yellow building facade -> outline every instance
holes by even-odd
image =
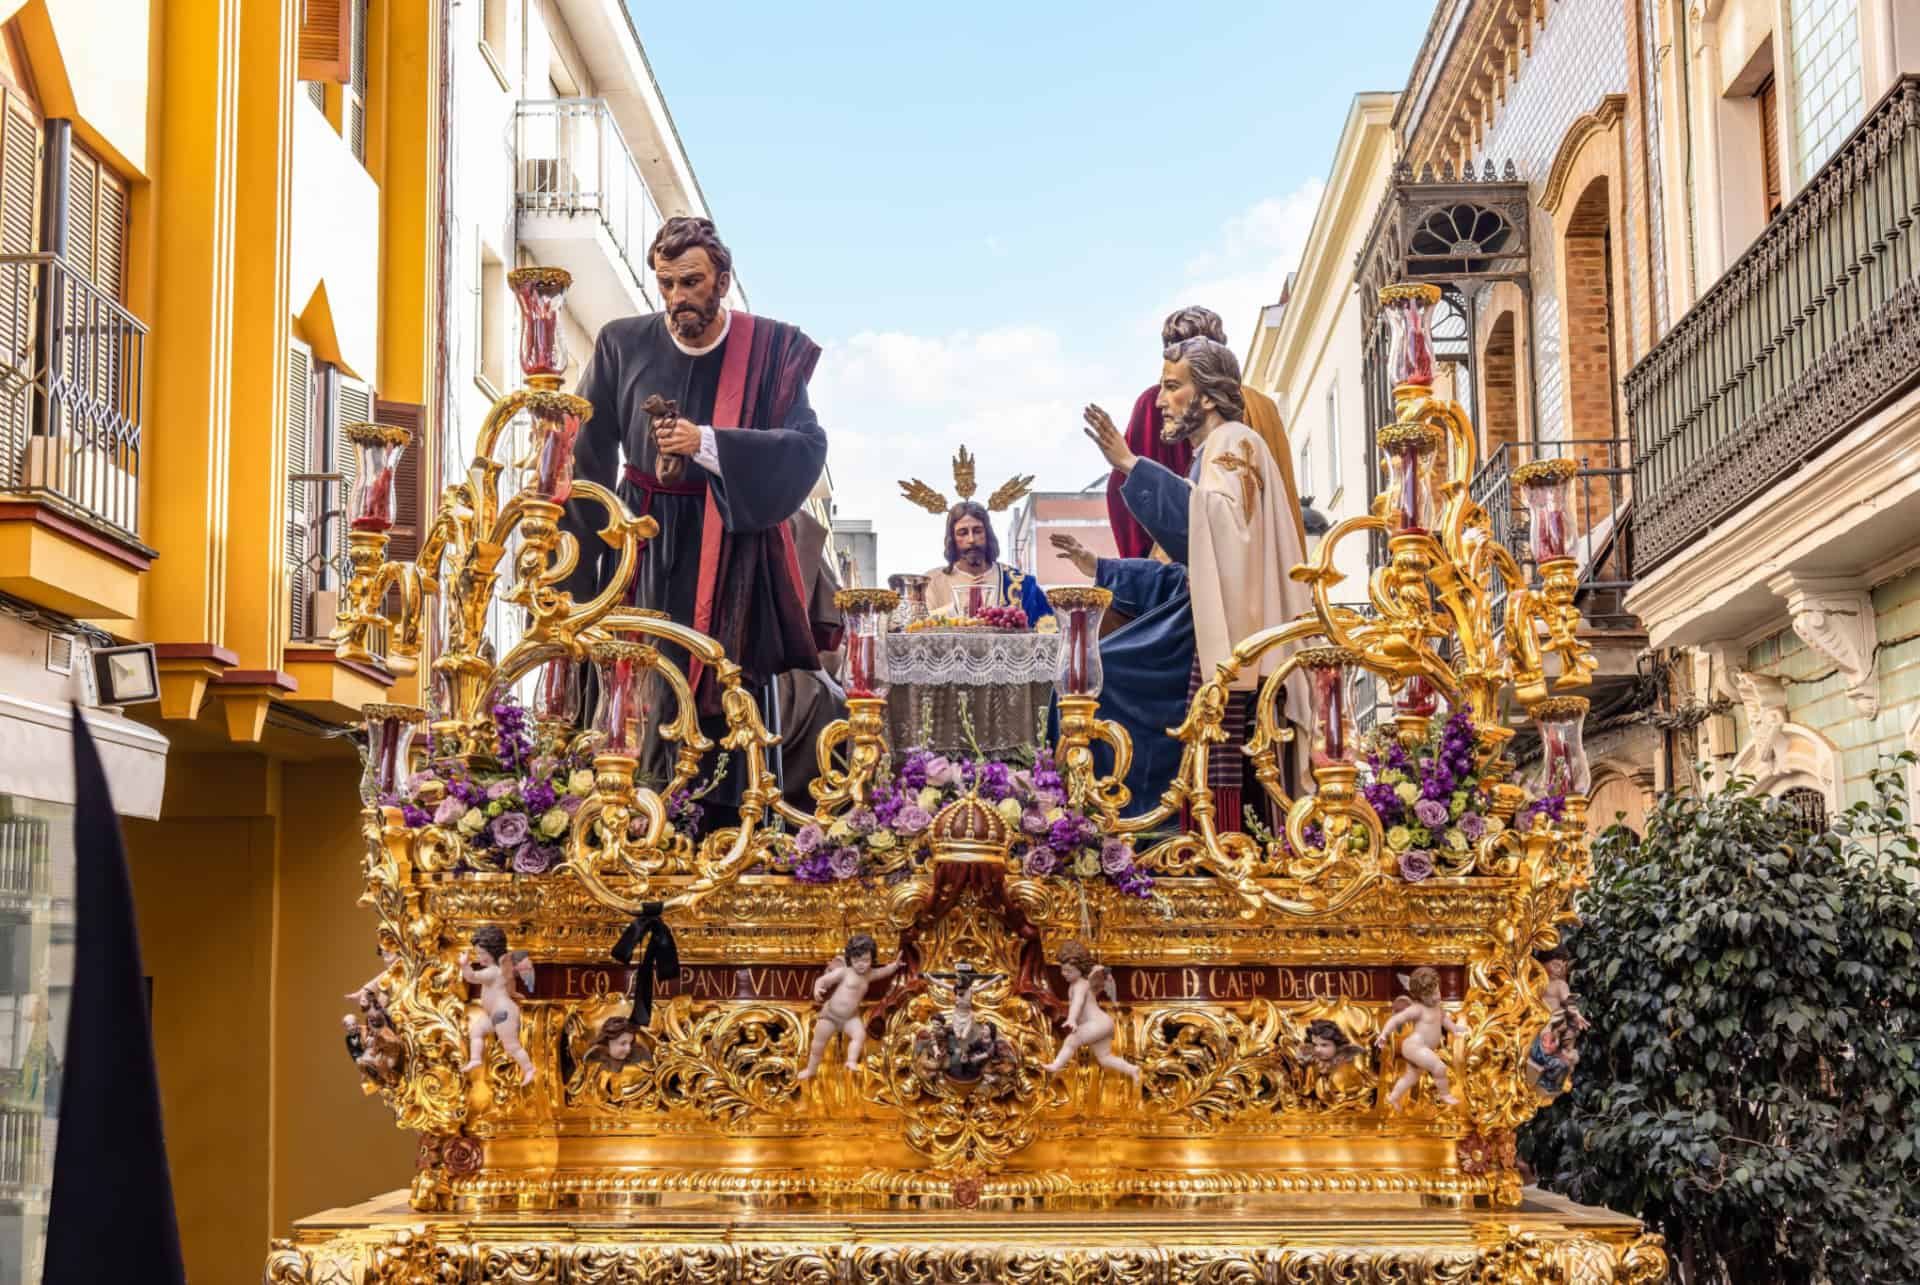
[[[0,384],[0,586],[15,621],[37,620],[50,637],[154,643],[161,700],[131,709],[125,735],[107,745],[126,825],[152,1002],[175,1196],[189,1271],[196,1281],[255,1279],[264,1243],[298,1214],[365,1195],[407,1170],[412,1145],[342,1072],[339,1028],[306,1016],[339,1008],[340,978],[375,972],[359,913],[358,755],[341,733],[362,702],[412,695],[413,679],[336,661],[326,641],[344,546],[344,491],[353,467],[339,430],[362,418],[406,424],[428,439],[435,358],[442,5],[384,0],[0,0],[0,353],[14,377]],[[417,473],[402,501],[419,504]]]

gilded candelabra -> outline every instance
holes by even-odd
[[[1433,395],[1426,285],[1388,289],[1396,417],[1378,433],[1390,484],[1372,512],[1340,522],[1295,578],[1311,589],[1313,611],[1243,641],[1199,689],[1178,729],[1180,768],[1164,796],[1130,812],[1128,733],[1100,715],[1103,589],[1055,589],[1058,811],[984,798],[982,764],[962,787],[920,793],[938,815],[873,849],[864,876],[807,883],[796,855],[866,825],[903,788],[887,730],[889,590],[845,591],[847,713],[818,737],[811,810],[786,801],[767,763],[775,736],[738,667],[711,637],[624,602],[653,522],[571,472],[573,442],[592,407],[559,391],[562,272],[516,271],[526,385],[494,405],[467,474],[446,487],[416,564],[388,563],[377,486],[355,491],[354,573],[336,642],[350,656],[385,622],[401,655],[417,655],[423,620],[435,620],[434,711],[369,707],[367,895],[388,965],[365,991],[405,1048],[396,1074],[368,1072],[367,1087],[423,1138],[411,1209],[451,1222],[448,1243],[333,1222],[281,1250],[284,1281],[316,1279],[327,1252],[367,1265],[482,1252],[492,1214],[622,1207],[690,1192],[779,1201],[1092,1202],[1116,1196],[1367,1199],[1509,1213],[1520,1197],[1513,1134],[1547,1098],[1528,1060],[1550,1017],[1538,952],[1553,948],[1588,872],[1582,698],[1593,662],[1578,633],[1576,536],[1567,520],[1568,461],[1543,461],[1515,474],[1531,516],[1536,588],[1468,493],[1476,439],[1460,408]],[[1472,787],[1489,797],[1487,828],[1409,873],[1384,830],[1347,705],[1351,680],[1365,671],[1393,693],[1392,738],[1425,745],[1443,704],[1473,722]],[[1647,1281],[1665,1261],[1628,1221],[1535,1221],[1527,1231],[1464,1216],[1419,1249],[1381,1251],[1380,1270],[1560,1271],[1582,1260]],[[803,1081],[816,977],[856,931],[904,970],[861,1016],[870,1037],[857,1067]],[[1066,1013],[1047,971],[1072,941],[1112,982],[1113,1048],[1141,1073],[1139,1089],[1091,1068],[1046,1074]],[[1458,1033],[1438,1051],[1458,1103],[1423,1087],[1390,1102],[1398,1050],[1378,1045],[1411,973]],[[513,838],[533,825],[562,856],[545,866],[530,838],[509,863],[485,781],[506,778],[512,689],[530,679],[542,774]],[[1117,845],[1153,882],[1151,899],[1015,856],[1023,828],[1059,824],[1092,826],[1088,860]],[[517,974],[518,1054],[494,1040],[470,1070],[471,948]],[[978,1082],[945,1075],[920,1055],[951,1015],[960,976],[980,976],[967,1013],[995,1033]],[[1243,752],[1278,821],[1273,834],[1226,829],[1207,784],[1210,755]],[[581,552],[559,519],[574,498],[602,512],[613,577],[590,603],[559,589]],[[670,921],[683,971],[659,978],[643,1019],[637,968],[607,961],[615,937]],[[741,801],[720,826],[698,834],[680,817],[715,749],[732,750]],[[1388,548],[1361,612],[1331,602],[1340,542],[1380,535]],[[612,1279],[628,1251],[573,1231],[552,1255],[557,1279]],[[1509,700],[1528,711],[1542,735],[1535,806],[1507,756]],[[910,1263],[837,1248],[821,1279],[922,1279]],[[484,633],[491,603],[510,603],[526,632],[496,660]],[[1254,691],[1249,743],[1229,745],[1224,720],[1231,692]],[[662,1271],[723,1260],[705,1243],[657,1248]],[[357,436],[389,468],[405,442],[388,430]],[[694,1279],[761,1279],[741,1256]],[[430,729],[434,771],[411,774],[420,727]],[[504,461],[509,424],[525,416],[528,451]],[[580,677],[590,668],[599,702],[583,730]],[[1170,1249],[1140,1278],[1179,1280]],[[984,1278],[1026,1270],[996,1258]],[[523,483],[502,501],[508,467]]]

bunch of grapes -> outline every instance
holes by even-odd
[[[1024,610],[1018,606],[994,606],[982,608],[979,614],[980,623],[989,628],[1007,630],[1025,630],[1029,623]]]

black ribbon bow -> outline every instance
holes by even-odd
[[[671,930],[662,917],[663,902],[646,902],[611,950],[611,958],[624,965],[634,965],[636,951],[640,959],[634,969],[630,993],[633,1003],[630,1021],[635,1029],[648,1027],[651,1021],[655,983],[677,981],[681,972],[676,943]]]

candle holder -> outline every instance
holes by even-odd
[[[1388,363],[1396,401],[1412,396],[1423,396],[1430,392],[1434,376],[1434,358],[1431,340],[1431,311],[1443,294],[1438,286],[1421,283],[1392,285],[1381,290],[1379,297],[1390,333]]]
[[[397,510],[397,462],[411,440],[411,434],[403,428],[369,423],[353,423],[341,430],[355,451],[357,471],[355,483],[349,495],[347,508],[350,527],[357,531],[391,531]]]
[[[537,673],[532,711],[540,741],[556,752],[565,748],[578,730],[583,707],[583,696],[580,665],[568,656],[546,662]]]
[[[1591,768],[1584,742],[1584,722],[1589,710],[1589,701],[1582,697],[1560,696],[1537,701],[1527,709],[1541,741],[1542,762],[1534,786],[1535,797],[1587,795],[1591,787]]]
[[[361,708],[369,738],[368,755],[361,786],[362,802],[371,808],[379,798],[393,795],[410,774],[412,744],[427,718],[425,710],[417,706],[393,704],[367,704]]]
[[[1360,654],[1350,648],[1331,646],[1308,648],[1297,653],[1296,660],[1308,682],[1309,760],[1317,780],[1323,767],[1343,767],[1351,769],[1354,763],[1354,745],[1347,701],[1350,670],[1361,662]]]
[[[1056,692],[1060,698],[1098,698],[1105,678],[1098,644],[1100,628],[1105,612],[1112,604],[1112,593],[1106,589],[1082,586],[1072,586],[1048,591],[1046,595],[1059,623],[1061,642],[1055,677]]]
[[[1543,569],[1551,563],[1572,559],[1571,537],[1570,483],[1577,471],[1576,463],[1570,459],[1556,458],[1528,463],[1514,470],[1511,481],[1519,488],[1529,515],[1529,541],[1532,558]]]
[[[588,651],[595,669],[599,693],[593,729],[599,738],[599,754],[638,761],[648,728],[644,684],[659,656],[650,645],[624,641],[602,641],[591,644]]]
[[[592,415],[592,403],[573,395],[549,391],[537,391],[528,395],[527,404],[532,420],[532,478],[527,489],[530,496],[563,506],[572,494],[575,441],[583,425]]]
[[[522,373],[534,387],[556,387],[566,369],[567,355],[559,318],[571,283],[571,275],[563,269],[548,267],[522,267],[510,271],[506,279],[522,315],[519,357]]]
[[[1377,441],[1388,471],[1388,500],[1386,516],[1400,534],[1418,534],[1427,532],[1438,516],[1436,492],[1436,459],[1441,440],[1439,431],[1423,423],[1397,423],[1378,430]]]
[[[845,655],[841,680],[850,699],[884,700],[888,694],[889,682],[885,635],[889,616],[899,605],[899,596],[890,590],[876,589],[847,589],[836,592],[835,603],[843,614]]]
[[[1396,735],[1403,744],[1410,747],[1424,742],[1428,735],[1432,719],[1438,708],[1438,693],[1432,682],[1422,674],[1413,674],[1406,679],[1394,699]]]

